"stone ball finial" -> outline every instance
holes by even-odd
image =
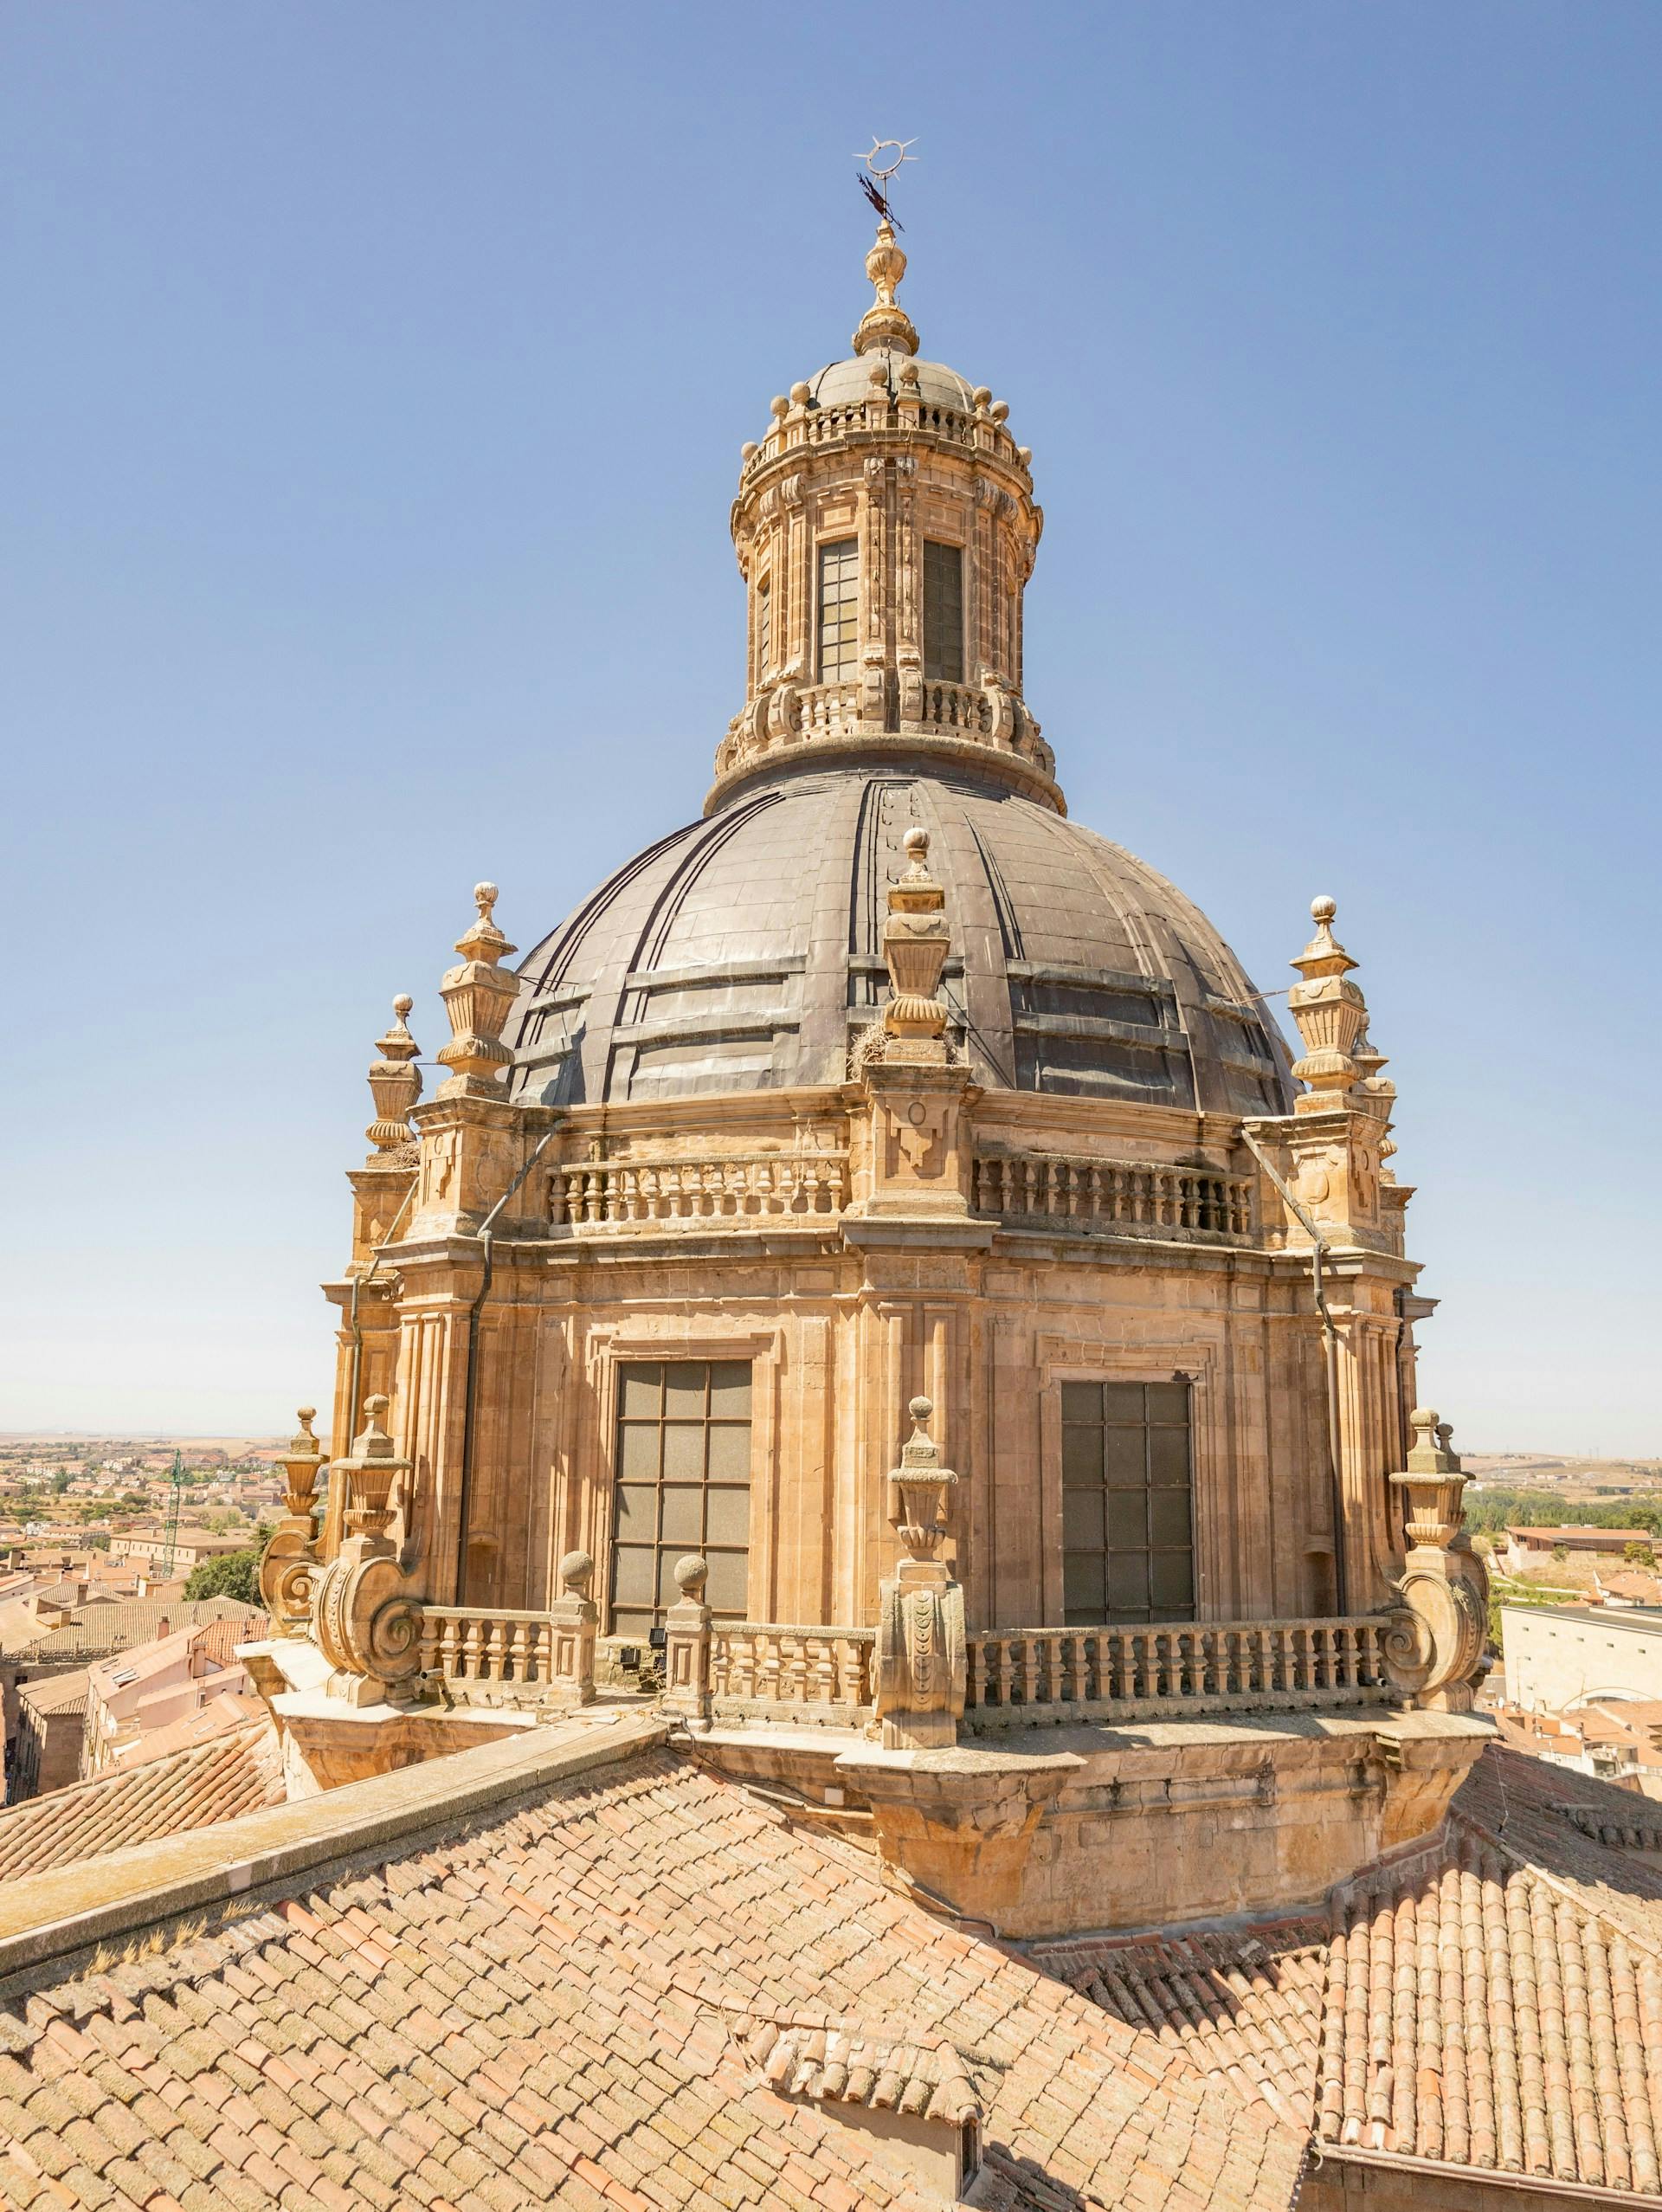
[[[1310,911],[1312,919],[1320,926],[1324,926],[1331,923],[1337,914],[1337,904],[1332,897],[1325,895],[1321,895],[1312,900]]]
[[[709,1570],[707,1560],[701,1555],[687,1554],[676,1560],[673,1570],[675,1580],[684,1599],[696,1602],[706,1581]]]
[[[886,385],[888,371],[886,364],[881,359],[873,361],[868,371],[868,382],[874,387]]]
[[[392,1004],[396,1017],[401,1022],[405,1020],[413,1009],[414,1002],[412,996],[405,992],[395,996]]]
[[[761,448],[754,441],[746,441],[741,447],[741,461],[743,464],[747,464],[753,460]]]
[[[1415,1429],[1434,1431],[1440,1417],[1435,1409],[1423,1407],[1413,1409],[1410,1414],[1410,1425]]]
[[[386,1394],[374,1392],[364,1399],[364,1411],[372,1418],[377,1418],[388,1409],[390,1399]]]
[[[499,894],[498,887],[492,881],[480,881],[474,886],[473,894],[482,920],[490,921],[494,906]]]
[[[899,380],[902,385],[908,388],[917,388],[920,383],[920,373],[915,360],[907,359],[899,369]]]
[[[921,863],[926,860],[930,846],[930,834],[925,829],[915,826],[905,832],[902,841],[905,851],[915,861]]]
[[[770,401],[770,412],[777,420],[783,420],[789,411],[790,403],[783,395],[776,395]]]
[[[1008,419],[1009,411],[1008,403],[1002,400],[994,400],[991,404],[989,413],[994,421],[1002,424]]]
[[[932,1401],[926,1396],[919,1396],[910,1400],[908,1410],[913,1422],[921,1427],[931,1419],[933,1410]]]
[[[793,406],[802,406],[806,404],[810,396],[810,388],[806,381],[799,380],[792,384],[789,390],[789,401]]]
[[[316,1416],[317,1408],[310,1406],[302,1406],[297,1409],[297,1417],[300,1425],[303,1429],[309,1430]]]
[[[562,1557],[558,1570],[563,1587],[571,1593],[581,1596],[585,1593],[594,1570],[594,1562],[590,1554],[580,1550],[574,1550]]]

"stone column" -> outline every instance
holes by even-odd
[[[676,1562],[673,1572],[681,1595],[666,1615],[665,1687],[661,1702],[666,1710],[682,1716],[693,1729],[707,1730],[712,1715],[710,1681],[710,1610],[703,1598],[708,1571],[707,1562],[699,1555],[686,1555]]]

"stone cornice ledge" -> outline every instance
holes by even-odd
[[[46,1962],[306,1873],[314,1868],[453,1825],[477,1812],[499,1813],[549,1783],[614,1764],[667,1738],[667,1724],[658,1715],[621,1714],[610,1721],[536,1730],[205,1828],[9,1883],[0,1896],[0,1979],[17,1975]]]

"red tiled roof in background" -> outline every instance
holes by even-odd
[[[119,1770],[0,1809],[0,1880],[10,1881],[228,1819],[283,1800],[280,1754],[269,1719],[160,1760]]]

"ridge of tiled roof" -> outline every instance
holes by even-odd
[[[184,2207],[366,2206],[660,2205],[660,2176],[688,2212],[741,2206],[934,2210],[939,2200],[870,2153],[859,2129],[769,2085],[731,2029],[738,2018],[860,2022],[879,2038],[956,2054],[982,2113],[983,2168],[976,2200],[990,2212],[1053,2212],[1066,2204],[1152,2212],[1285,2212],[1304,2160],[1304,2134],[1206,2079],[1152,2034],[1124,2027],[1007,1946],[946,1925],[728,1781],[669,1751],[622,1741],[615,1764],[591,1730],[580,1753],[589,1764],[501,1808],[486,1803],[452,1830],[382,1838],[370,1861],[350,1855],[283,1879],[209,1927],[176,1919],[126,1950],[41,1962],[8,1986],[0,2009],[0,2189],[18,2206],[154,2201],[158,2188]],[[548,1754],[535,1744],[489,1744],[377,1783],[348,1786],[306,1809],[347,1829],[353,1802],[383,1808],[395,1782],[435,1809]],[[289,1833],[290,1806],[237,1824],[248,1838]],[[261,1848],[225,1830],[228,1853]]]
[[[118,1770],[0,1810],[0,1879],[11,1881],[220,1822],[282,1801],[280,1749],[267,1719],[165,1757]]]

